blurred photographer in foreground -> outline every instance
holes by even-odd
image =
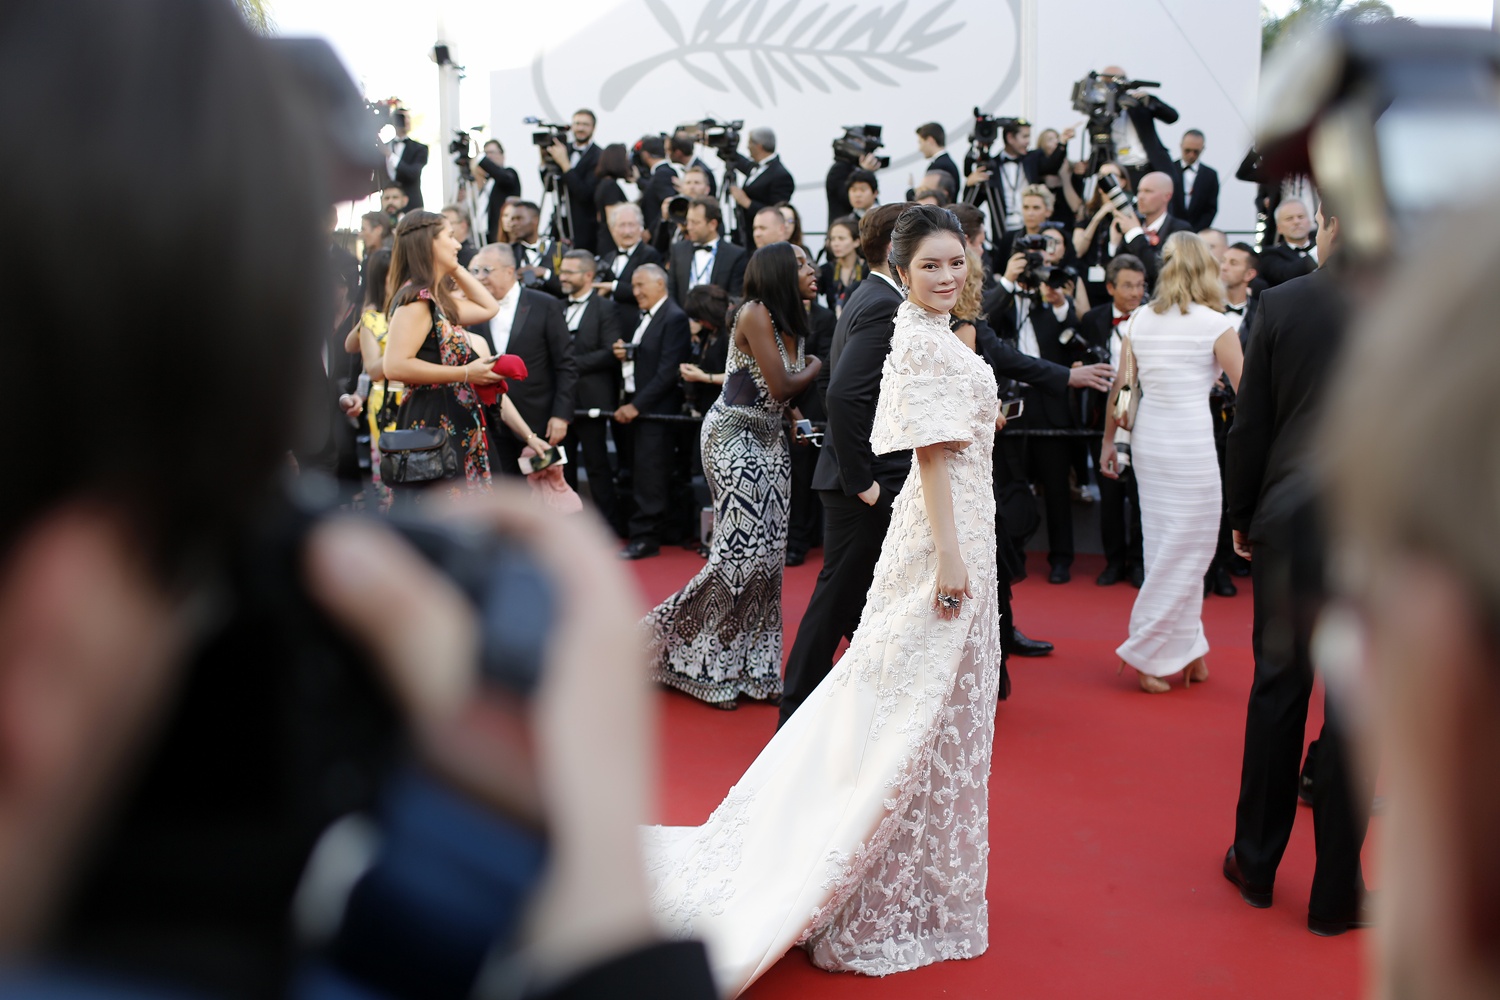
[[[292,49],[254,36],[227,4],[166,0],[59,0],[9,7],[0,18],[0,83],[13,95],[11,118],[28,135],[79,122],[121,155],[116,178],[141,198],[108,201],[83,168],[41,157],[9,157],[0,168],[6,187],[56,205],[55,222],[0,252],[27,291],[11,300],[5,341],[15,365],[37,371],[62,336],[109,373],[89,393],[132,433],[107,439],[89,432],[91,408],[61,408],[48,419],[52,433],[15,439],[11,454],[31,471],[0,494],[0,950],[0,994],[25,989],[38,996],[281,996],[301,957],[292,925],[292,897],[323,831],[349,813],[399,814],[414,783],[449,808],[417,817],[436,828],[467,809],[487,832],[475,842],[431,841],[404,861],[444,878],[464,851],[532,873],[524,930],[506,940],[464,925],[465,905],[437,909],[449,936],[422,986],[361,978],[362,995],[464,995],[491,946],[513,959],[493,980],[526,996],[619,996],[622,982],[653,996],[712,995],[704,958],[689,945],[656,945],[635,837],[648,800],[648,694],[631,653],[636,609],[620,597],[630,589],[587,524],[559,525],[511,497],[469,508],[472,523],[530,539],[529,550],[562,594],[540,684],[525,709],[535,764],[494,737],[505,712],[476,682],[477,619],[452,581],[382,526],[323,521],[286,565],[257,558],[250,525],[268,520],[275,480],[305,418],[322,412],[307,393],[320,379],[318,332],[327,320],[325,211],[379,161],[376,143],[325,161],[340,131],[317,122],[320,102],[296,86]],[[291,656],[245,662],[216,638],[244,592],[236,551],[280,596],[261,638],[291,644]],[[395,943],[429,942],[403,909],[356,890],[323,907],[335,939],[322,964],[344,972],[359,943],[354,912],[392,930]],[[76,280],[71,234],[106,212],[134,249],[87,283]],[[258,386],[254,419],[224,410],[218,373],[231,371]],[[217,318],[216,336],[162,319],[163,301],[143,290],[171,288],[172,311]],[[36,378],[12,386],[16,404],[41,409],[55,386]],[[389,869],[405,840],[388,827],[372,875]],[[547,831],[543,868],[510,849]],[[299,619],[284,604],[305,588],[319,601]],[[59,302],[113,321],[77,328]],[[27,976],[18,966],[44,952],[49,966]],[[353,84],[340,77],[359,118],[364,112]],[[521,923],[500,892],[501,922]],[[434,881],[409,886],[443,897]],[[88,968],[87,988],[68,973]]]

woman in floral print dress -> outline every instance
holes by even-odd
[[[387,310],[390,318],[383,374],[408,388],[397,417],[398,429],[443,427],[462,460],[461,478],[437,481],[453,493],[489,489],[491,476],[487,422],[474,388],[504,382],[491,369],[497,358],[481,356],[460,328],[487,322],[499,309],[492,295],[458,263],[459,245],[444,215],[417,210],[406,215],[397,227],[390,285],[395,288]],[[413,489],[390,484],[400,497]],[[455,287],[464,297],[452,294]]]

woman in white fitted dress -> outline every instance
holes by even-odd
[[[1161,694],[1171,689],[1165,678],[1181,671],[1186,685],[1208,679],[1205,657],[1209,647],[1202,625],[1202,581],[1216,548],[1221,509],[1221,484],[1208,401],[1210,389],[1223,373],[1237,390],[1244,358],[1236,329],[1223,316],[1224,292],[1217,263],[1203,240],[1191,233],[1172,234],[1163,248],[1163,263],[1149,308],[1138,309],[1126,332],[1131,340],[1138,370],[1140,401],[1130,438],[1132,463],[1139,489],[1146,578],[1132,610],[1127,641],[1116,649],[1122,664],[1135,668],[1142,691]],[[1114,442],[1115,424],[1112,409],[1107,418],[1100,466],[1106,476],[1118,478],[1119,461]]]

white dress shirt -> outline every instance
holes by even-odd
[[[1121,363],[1122,337],[1129,328],[1129,317],[1134,314],[1123,312],[1111,304],[1111,320],[1121,320],[1121,323],[1113,323],[1109,340],[1110,362],[1111,366],[1118,369]]]
[[[643,315],[634,332],[630,343],[639,345],[648,327],[666,300],[666,296],[662,297]],[[621,361],[625,392],[632,393],[636,392],[635,369],[635,360],[625,360]]]
[[[746,178],[741,187],[747,187],[763,174],[770,164],[778,160],[779,154],[773,153],[764,160],[758,163],[755,168]]]
[[[1183,181],[1183,195],[1184,205],[1190,202],[1193,190],[1199,170],[1199,165],[1196,161],[1192,166],[1183,166],[1181,170]]]
[[[1112,133],[1117,152],[1116,160],[1122,167],[1144,167],[1149,161],[1133,122],[1127,112],[1121,111],[1113,124]]]
[[[496,356],[506,353],[522,288],[518,280],[500,301],[498,312],[489,322],[489,340]]]
[[[579,295],[569,297],[566,302],[565,309],[565,321],[570,332],[576,332],[580,326],[582,318],[593,293],[589,288]]]
[[[1249,300],[1248,296],[1238,304],[1230,302],[1226,299],[1225,317],[1233,324],[1233,328],[1238,332],[1242,329]]]
[[[1030,357],[1041,358],[1039,343],[1031,319],[1032,302],[1029,296],[1018,294],[1018,285],[1002,276],[998,282],[1014,296],[1014,307],[1017,311],[1017,348]],[[1055,318],[1060,322],[1067,318],[1068,302],[1065,298],[1061,304],[1051,307]]]
[[[689,288],[710,282],[715,263],[719,244],[717,240],[710,244],[702,246],[696,246],[691,259]]]
[[[406,142],[406,138],[398,138],[392,140],[389,147],[389,152],[386,158],[390,177],[394,180],[396,168],[400,161]]]
[[[637,243],[628,248],[618,249],[617,254],[611,266],[611,275],[618,281],[627,267],[630,259],[640,242]]]

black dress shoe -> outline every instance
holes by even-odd
[[[1340,919],[1328,919],[1317,917],[1309,911],[1308,920],[1308,929],[1317,936],[1326,937],[1338,936],[1351,929],[1367,929],[1375,926],[1373,899],[1371,893],[1365,893],[1354,915]]]
[[[660,555],[658,545],[637,541],[629,543],[619,554],[619,559],[636,560]]]
[[[1223,873],[1227,880],[1236,885],[1244,901],[1251,906],[1257,908],[1269,908],[1272,904],[1273,891],[1270,886],[1263,887],[1251,885],[1241,871],[1232,846],[1226,854],[1223,866]]]
[[[1213,580],[1213,592],[1220,597],[1233,597],[1237,595],[1238,591],[1229,574],[1224,568],[1216,566],[1211,572]]]
[[[788,550],[785,555],[784,562],[786,566],[793,567],[804,564],[806,557],[806,553],[798,551]]]
[[[1004,701],[1009,698],[1011,690],[1011,682],[1006,665],[1001,663],[997,701]]]
[[[1313,804],[1314,778],[1305,772],[1299,775],[1298,788],[1298,798],[1300,803],[1310,808]]]
[[[1036,657],[1045,656],[1054,651],[1054,645],[1049,642],[1032,639],[1026,636],[1018,629],[1013,630],[1014,639],[1011,654],[1029,657]]]
[[[1129,573],[1129,581],[1132,587],[1139,589],[1143,586],[1145,575],[1143,566],[1135,565],[1130,568]]]
[[[1097,586],[1112,586],[1119,582],[1124,578],[1125,574],[1121,567],[1112,564],[1107,566],[1096,579]]]
[[[1048,580],[1052,584],[1065,584],[1069,582],[1071,578],[1070,569],[1066,566],[1060,565],[1056,565],[1051,568]]]

